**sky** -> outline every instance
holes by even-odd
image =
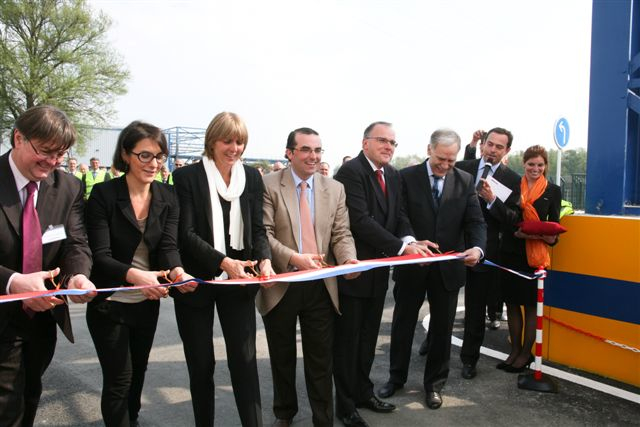
[[[386,1],[366,0],[232,0],[152,0],[89,0],[90,7],[105,13],[114,21],[107,37],[113,48],[121,55],[131,74],[127,94],[117,99],[112,126],[121,127],[140,118],[163,128],[179,126],[203,128],[221,111],[232,111],[243,117],[250,134],[245,157],[282,158],[288,132],[303,125],[319,131],[325,151],[323,159],[335,167],[345,155],[358,155],[364,128],[374,120],[393,122],[398,144],[396,156],[415,154],[425,157],[430,133],[443,126],[456,130],[466,145],[475,130],[502,126],[514,132],[513,150],[519,151],[537,143],[554,149],[553,131],[556,120],[564,116],[570,124],[570,138],[567,149],[586,147],[591,33],[591,2],[587,0],[541,0],[537,1],[409,0]]]

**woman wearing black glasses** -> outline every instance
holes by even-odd
[[[93,255],[93,268],[91,277],[97,288],[148,285],[192,278],[184,272],[177,246],[179,207],[173,187],[155,181],[155,177],[167,158],[168,150],[166,140],[160,129],[147,123],[134,121],[120,133],[112,165],[125,173],[124,178],[109,181],[95,185],[88,201],[86,222],[90,245]],[[87,321],[103,372],[103,386],[101,404],[102,415],[106,426],[136,426],[145,373],[159,315],[159,299],[168,295],[166,287],[151,288],[99,294],[87,308]],[[178,287],[181,292],[194,291],[195,283]]]

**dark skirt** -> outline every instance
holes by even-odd
[[[537,301],[537,280],[528,280],[515,275],[507,271],[501,270],[500,282],[503,299],[507,304],[527,306],[535,306]],[[533,275],[535,270],[528,265],[526,255],[522,254],[508,253],[501,253],[501,265],[518,271],[528,275]]]

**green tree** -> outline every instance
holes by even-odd
[[[0,0],[0,129],[9,129],[20,114],[31,106],[42,104],[52,104],[64,110],[76,124],[95,125],[105,125],[107,119],[113,115],[112,106],[116,96],[126,93],[125,83],[129,75],[121,59],[108,45],[106,35],[112,21],[102,13],[94,14],[84,0]]]
[[[412,155],[394,157],[392,160],[392,164],[395,168],[399,170],[409,166],[417,164],[423,162],[425,158],[415,154],[410,154]]]

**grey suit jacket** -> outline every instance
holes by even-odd
[[[271,250],[274,270],[278,273],[290,272],[289,260],[293,254],[298,252],[299,242],[299,203],[291,170],[287,168],[264,176],[265,189],[263,206],[264,222]],[[325,254],[325,260],[330,264],[342,264],[350,259],[356,259],[355,244],[350,230],[349,219],[344,188],[341,183],[316,173],[314,177],[314,226],[318,253]],[[258,293],[256,303],[259,312],[264,315],[277,305],[288,289],[289,283],[279,283],[269,288],[262,287]],[[323,279],[335,309],[339,313],[338,289],[336,277]]]

